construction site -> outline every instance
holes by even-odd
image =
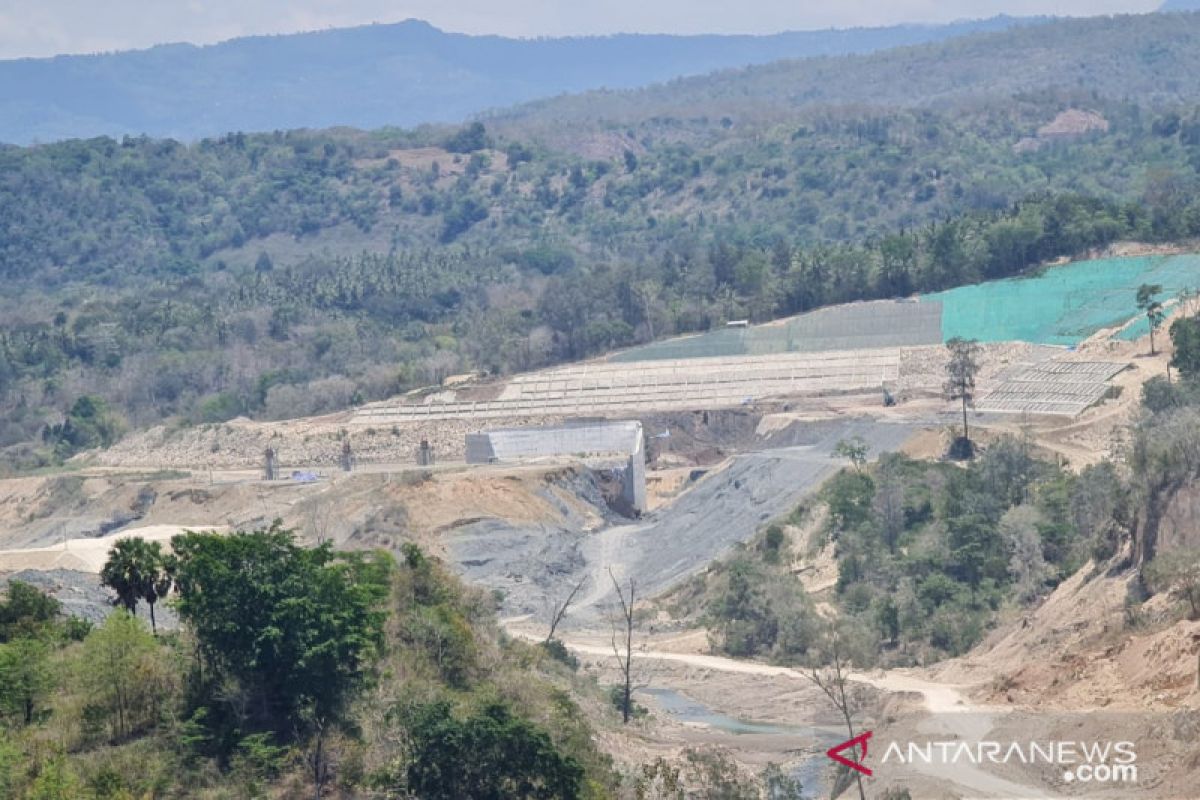
[[[181,530],[246,530],[280,519],[308,540],[350,549],[388,548],[417,541],[471,583],[496,592],[511,635],[537,637],[549,601],[573,586],[584,586],[566,627],[571,646],[597,675],[612,669],[606,617],[617,581],[635,581],[645,599],[671,591],[810,497],[846,463],[838,444],[861,439],[868,459],[897,450],[918,458],[943,458],[963,411],[945,393],[949,340],[962,337],[980,342],[969,421],[983,441],[1007,433],[1029,438],[1041,452],[1074,470],[1120,453],[1145,380],[1166,373],[1169,353],[1149,354],[1144,317],[1133,304],[1138,284],[1160,283],[1168,316],[1185,311],[1181,294],[1200,272],[1200,255],[1107,259],[1052,268],[1035,277],[972,286],[923,297],[824,308],[795,318],[655,342],[590,361],[505,377],[469,377],[323,417],[267,422],[237,419],[221,424],[158,427],[133,433],[111,448],[79,457],[66,471],[0,481],[0,574],[37,583],[93,619],[106,613],[96,575],[113,540],[131,535],[165,540]],[[830,720],[796,717],[816,690],[784,668],[712,656],[703,631],[651,627],[638,654],[650,667],[659,724],[638,734],[649,751],[674,752],[694,742],[727,745],[746,764],[787,761],[819,786]],[[993,725],[998,681],[1072,639],[1080,653],[1107,647],[1108,626],[1120,613],[1121,582],[1070,580],[1029,619],[1000,628],[972,653],[932,669],[859,675],[897,713],[931,713],[953,737],[964,731],[948,712],[971,710]],[[1126,652],[1156,651],[1169,682],[1134,679],[1121,659],[1081,663],[1069,678],[1023,672],[1022,690],[1068,698],[1090,691],[1090,705],[1125,702],[1141,710],[1197,701],[1181,677],[1194,672],[1196,624],[1125,643]],[[1027,797],[998,776],[938,774],[913,767],[910,784],[928,792],[914,797]],[[828,553],[804,569],[829,571]],[[760,721],[764,729],[738,730],[746,720]],[[786,737],[803,726],[802,747]]]

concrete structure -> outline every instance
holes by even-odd
[[[468,463],[490,463],[498,461],[515,461],[540,457],[573,456],[590,461],[602,460],[611,461],[614,455],[622,457],[625,463],[621,466],[622,503],[631,511],[640,515],[646,508],[645,451],[642,424],[637,421],[599,421],[578,423],[552,427],[499,429],[466,435],[466,459]]]
[[[899,378],[901,347],[865,350],[783,353],[774,355],[695,358],[627,363],[595,362],[571,365],[513,377],[494,400],[450,401],[431,396],[422,404],[376,403],[355,412],[355,424],[417,423],[453,419],[507,419],[530,416],[632,415],[648,411],[713,409],[737,406],[757,399],[790,395],[817,395],[858,391],[879,391],[882,386]]]
[[[1105,397],[1109,390],[1111,378],[1128,366],[1122,363],[1051,360],[1024,368],[1010,375],[995,388],[976,403],[978,411],[1075,416]]]

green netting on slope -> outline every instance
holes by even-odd
[[[1047,269],[1041,275],[978,284],[923,296],[921,302],[942,302],[942,331],[944,340],[959,337],[987,342],[1020,340],[1032,343],[1074,345],[1102,328],[1118,326],[1137,316],[1136,292],[1141,283],[1159,284],[1164,288],[1160,299],[1177,296],[1182,290],[1200,285],[1200,254],[1173,256],[1149,256],[1093,260]],[[1136,338],[1148,332],[1144,319],[1122,334],[1122,338]]]

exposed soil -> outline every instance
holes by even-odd
[[[643,598],[668,590],[794,506],[841,465],[831,452],[837,440],[860,434],[876,451],[902,449],[915,457],[941,458],[958,410],[940,397],[945,348],[904,348],[893,406],[883,407],[882,393],[851,393],[824,397],[778,398],[720,411],[640,415],[647,435],[649,512],[634,522],[612,513],[590,468],[568,461],[468,468],[459,463],[464,434],[480,426],[464,420],[370,428],[350,425],[351,414],[278,422],[239,421],[186,428],[160,427],[131,436],[109,451],[81,459],[77,472],[0,481],[0,548],[26,552],[8,556],[10,570],[46,558],[41,571],[17,574],[47,586],[75,612],[97,619],[107,608],[107,595],[95,580],[96,558],[113,534],[143,526],[252,528],[279,518],[309,541],[330,540],[345,548],[390,548],[417,541],[475,584],[500,590],[511,630],[538,638],[547,600],[586,577],[585,589],[563,629],[589,670],[611,682],[613,660],[606,617],[614,579],[635,581]],[[1188,797],[1200,756],[1175,715],[1200,708],[1197,679],[1200,623],[1183,620],[1163,599],[1126,611],[1128,575],[1096,575],[1086,567],[1033,609],[1014,611],[970,654],[924,670],[855,675],[866,716],[880,737],[916,730],[965,741],[996,730],[1011,736],[1041,735],[1050,723],[1027,712],[1114,711],[1143,714],[1129,728],[1165,766],[1152,773],[1153,797]],[[795,669],[712,657],[703,630],[645,630],[637,655],[650,685],[673,689],[729,717],[786,725],[827,726],[837,721],[821,694]],[[1114,380],[1115,394],[1074,419],[972,413],[971,422],[982,443],[1006,434],[1023,436],[1076,468],[1121,451],[1144,381],[1167,370],[1168,350],[1150,357],[1148,340],[1121,342],[1103,332],[1064,357],[1131,363]],[[709,726],[681,723],[662,712],[627,733],[602,732],[603,746],[635,763],[697,744],[720,744],[757,769],[769,760],[794,762],[815,752],[814,737],[738,736]],[[909,787],[913,797],[1047,797],[1066,790],[1051,777],[1007,770],[934,768],[894,772],[891,782]],[[832,546],[815,541],[819,517],[789,530],[797,574],[811,593],[825,592],[837,578]],[[1015,366],[1046,357],[1048,349],[1017,343],[984,346],[980,395]],[[263,482],[258,471],[267,446],[279,452],[286,480]],[[349,436],[360,467],[349,475],[336,469],[344,438]],[[439,463],[420,469],[412,462],[421,439],[431,442]],[[1157,247],[1122,243],[1104,255],[1167,253]],[[556,424],[559,417],[496,421],[494,426]],[[500,382],[454,387],[456,393],[494,393]],[[1186,540],[1191,511],[1178,509],[1175,534]],[[1100,736],[1098,720],[1080,730]],[[871,783],[873,797],[891,783]],[[173,466],[187,474],[155,472]]]

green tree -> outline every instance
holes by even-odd
[[[940,513],[946,533],[946,545],[948,552],[947,570],[952,577],[978,590],[985,578],[1000,581],[1006,578],[1008,561],[1003,542],[998,532],[999,505],[980,482],[978,474],[961,470],[950,472],[942,494]]]
[[[1141,405],[1143,409],[1151,414],[1159,414],[1173,408],[1189,405],[1189,381],[1172,382],[1164,376],[1155,376],[1143,383],[1141,393]]]
[[[833,451],[834,455],[848,460],[856,470],[861,470],[866,463],[869,450],[869,446],[861,436],[855,436],[849,439],[842,439],[837,442]]]
[[[168,595],[173,585],[176,560],[172,554],[164,553],[160,542],[148,542],[138,536],[120,540],[114,545],[101,572],[101,583],[116,591],[118,603],[135,615],[138,601],[143,599],[149,606],[152,631],[156,632],[155,606],[158,601]]]
[[[1031,454],[1030,440],[1005,434],[989,445],[980,458],[977,465],[983,482],[1004,505],[1016,505],[1028,499],[1027,495],[1030,485],[1036,476],[1037,463]]]
[[[871,515],[873,501],[875,494],[875,484],[870,474],[865,471],[842,470],[827,483],[822,492],[829,506],[831,521],[838,531],[847,531],[859,527],[868,521]]]
[[[885,596],[879,602],[876,608],[876,622],[882,638],[887,642],[893,643],[898,640],[900,633],[900,623],[899,610],[893,599]]]
[[[108,447],[117,441],[123,430],[122,424],[103,398],[92,395],[83,395],[74,402],[62,423],[49,426],[43,431],[43,440],[53,446],[55,454],[60,458],[64,459],[82,450],[99,447]]]
[[[177,566],[177,562],[173,554],[163,554],[160,543],[154,542],[149,544],[154,558],[150,568],[144,576],[144,583],[142,589],[142,597],[147,603],[149,607],[152,632],[157,633],[156,625],[155,608],[158,601],[168,596],[174,584],[174,576]]]
[[[0,737],[0,797],[11,798],[19,797],[19,786],[21,779],[21,770],[23,766],[23,754],[16,744],[15,737]]]
[[[780,560],[783,549],[787,542],[787,538],[782,528],[772,523],[765,531],[762,543],[764,561],[770,564],[778,564]]]
[[[166,709],[167,701],[175,689],[176,676],[164,651],[142,622],[122,609],[109,615],[104,624],[92,631],[85,639],[75,663],[75,681],[82,691],[86,702],[84,717],[107,726],[111,740],[117,741],[157,725]]]
[[[335,554],[328,543],[309,549],[296,544],[293,533],[276,523],[268,529],[225,536],[190,532],[174,538],[172,544],[178,560],[176,575],[179,614],[196,636],[203,657],[211,669],[239,681],[252,699],[260,724],[286,730],[288,723],[302,728],[301,711],[314,719],[337,720],[353,690],[360,684],[381,643],[384,614],[379,607],[388,590],[390,563],[383,555]]]
[[[152,544],[139,537],[131,537],[117,541],[110,550],[108,558],[100,573],[101,584],[110,588],[117,594],[116,601],[132,615],[136,615],[138,601],[144,599],[147,589],[152,583],[161,559],[161,546],[156,542]]]
[[[1116,554],[1132,523],[1130,511],[1130,490],[1111,461],[1103,461],[1083,468],[1072,485],[1069,500],[1069,510],[1074,528],[1079,536],[1090,545],[1093,558],[1102,563]]]
[[[39,773],[25,795],[25,800],[82,800],[86,796],[79,780],[71,768],[65,755],[56,755],[42,763]]]
[[[1189,619],[1193,620],[1200,619],[1200,551],[1175,552],[1157,557],[1146,569],[1147,581],[1151,589],[1157,592],[1167,592],[1172,599],[1184,601],[1187,605]]]
[[[26,726],[32,723],[44,697],[50,692],[54,682],[50,662],[50,644],[42,638],[20,637],[0,646],[0,713],[7,717],[16,717]]]
[[[446,141],[445,148],[449,152],[466,154],[483,149],[491,145],[485,126],[479,122],[472,122],[459,130]]]
[[[14,579],[8,585],[5,598],[0,601],[0,644],[18,636],[26,637],[37,635],[61,614],[61,603],[30,584]]]
[[[1162,286],[1157,284],[1142,284],[1137,288],[1136,301],[1138,309],[1144,313],[1148,320],[1150,335],[1151,355],[1155,354],[1154,332],[1160,326],[1165,316],[1162,304],[1155,296],[1162,293]]]
[[[961,456],[970,457],[972,450],[969,434],[967,408],[974,401],[975,381],[979,368],[978,360],[979,350],[978,344],[973,340],[966,340],[956,337],[945,343],[950,355],[946,367],[947,379],[944,385],[944,392],[949,400],[961,400],[963,428]]]
[[[1179,319],[1172,323],[1169,331],[1174,348],[1171,364],[1183,378],[1195,380],[1200,379],[1200,316],[1192,316]]]
[[[734,657],[746,657],[768,650],[774,645],[778,631],[778,622],[771,611],[761,590],[762,576],[749,559],[739,558],[729,565],[727,577],[723,590],[716,594],[708,604],[706,610],[706,626],[710,629],[715,645],[722,651]]]
[[[763,772],[761,777],[764,791],[764,800],[804,800],[803,788],[799,780],[786,773],[776,763],[769,763]]]
[[[410,755],[405,781],[407,790],[426,800],[571,800],[580,796],[584,770],[575,759],[558,751],[547,733],[526,720],[516,716],[503,704],[493,703],[464,718],[457,717],[449,703],[439,701],[417,707],[405,715],[404,723],[410,742]]]

